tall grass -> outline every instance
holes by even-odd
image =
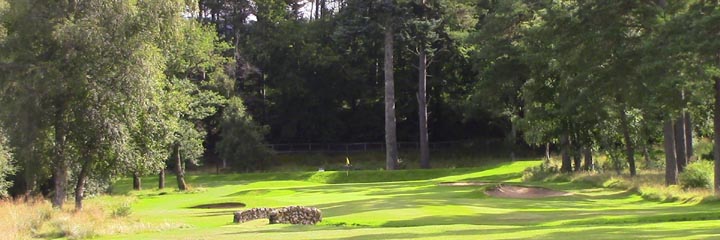
[[[49,203],[41,199],[29,199],[27,200],[16,200],[0,201],[0,233],[0,239],[28,239],[39,232],[44,223],[50,220],[53,216],[53,211]]]
[[[166,223],[157,225],[143,223],[130,217],[129,204],[134,200],[130,197],[111,196],[105,196],[89,200],[85,202],[83,210],[79,211],[74,210],[72,204],[67,204],[61,209],[53,209],[48,201],[40,198],[36,198],[25,200],[10,200],[0,201],[0,239],[60,238],[75,239],[84,239],[104,235],[120,234],[147,231],[158,231],[166,229],[186,227],[181,224]]]
[[[635,177],[631,177],[627,174],[618,174],[614,172],[580,172],[567,174],[555,173],[545,173],[529,172],[535,170],[539,168],[533,168],[526,171],[524,181],[564,182],[584,183],[600,187],[629,190],[637,193],[647,200],[663,202],[692,202],[696,203],[701,202],[716,201],[717,199],[713,194],[712,190],[708,188],[684,188],[678,185],[665,186],[664,174],[663,170],[646,169],[638,172]]]

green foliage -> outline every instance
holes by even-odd
[[[239,97],[233,97],[228,100],[227,105],[223,110],[221,122],[219,126],[221,140],[218,143],[216,148],[220,158],[235,168],[248,171],[263,170],[263,163],[270,154],[267,149],[263,144],[263,135],[266,131],[266,129],[255,124],[253,120],[247,113],[242,101]]]
[[[680,185],[684,188],[711,188],[713,184],[713,175],[714,167],[713,162],[709,161],[699,160],[700,161],[695,161],[689,164],[685,169],[679,176]]]
[[[16,169],[10,149],[8,147],[6,138],[3,131],[0,131],[0,199],[8,196],[7,189],[11,186],[11,182],[7,181],[8,176],[14,173]]]
[[[125,217],[129,216],[132,212],[132,208],[131,204],[127,202],[124,202],[116,206],[112,209],[111,215],[114,217]]]

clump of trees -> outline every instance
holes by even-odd
[[[1,122],[8,135],[7,145],[12,148],[17,170],[14,179],[17,193],[42,192],[45,181],[52,180],[49,189],[54,207],[62,207],[69,193],[74,194],[76,209],[80,209],[88,188],[100,190],[117,176],[133,175],[136,189],[140,188],[139,177],[164,170],[167,162],[174,163],[179,190],[185,190],[184,169],[186,162],[196,163],[205,151],[203,144],[209,127],[203,121],[215,115],[228,105],[228,92],[234,92],[234,86],[226,84],[233,73],[227,69],[235,63],[229,45],[220,39],[213,29],[185,16],[187,6],[185,1],[38,1],[10,1],[2,5],[7,14],[1,14],[2,36],[0,62],[3,74],[0,78],[0,100],[3,106]],[[0,141],[2,166],[9,160],[4,141]],[[13,168],[2,168],[2,179]],[[247,140],[260,144],[260,137]]]
[[[708,111],[720,112],[719,101],[707,100],[716,89],[713,80],[717,78],[718,41],[708,40],[707,36],[718,33],[718,6],[717,2],[699,1],[670,2],[662,1],[483,1],[479,4],[481,17],[469,44],[475,47],[475,69],[479,71],[478,81],[468,101],[469,107],[489,109],[496,115],[508,119],[513,137],[517,125],[527,143],[539,145],[549,143],[559,145],[562,157],[561,171],[568,172],[592,168],[592,151],[606,153],[617,171],[627,169],[632,177],[637,174],[637,155],[644,157],[646,162],[650,161],[649,149],[654,145],[664,144],[667,185],[677,184],[677,176],[694,156],[692,142],[697,126],[692,120],[701,121],[702,126],[711,120]],[[715,117],[712,124],[717,128],[720,124],[720,118]]]

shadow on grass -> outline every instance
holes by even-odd
[[[443,177],[473,173],[499,168],[517,163],[517,162],[489,162],[481,166],[468,168],[413,169],[392,171],[374,170],[368,170],[350,171],[349,175],[342,171],[310,172],[282,172],[260,173],[205,174],[186,174],[186,180],[191,186],[208,187],[219,187],[227,185],[236,185],[259,181],[304,181],[330,184],[353,183],[403,182],[407,181],[430,180]],[[113,183],[111,192],[114,194],[127,194],[132,191],[132,180],[129,178],[123,178]],[[153,189],[157,188],[158,176],[143,177],[141,182],[143,189]],[[516,178],[520,177],[523,173],[512,173],[489,176],[485,176],[477,179],[498,180]],[[171,173],[166,176],[166,185],[170,187],[177,185],[176,178]]]

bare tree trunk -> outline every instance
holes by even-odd
[[[89,156],[85,157],[85,161],[81,167],[81,170],[77,177],[77,180],[75,188],[75,210],[78,211],[82,210],[83,206],[82,202],[84,198],[85,184],[86,186],[87,177],[90,165],[90,161],[92,161]]]
[[[62,104],[56,114],[55,127],[55,139],[53,169],[53,174],[54,194],[52,198],[52,206],[55,208],[62,208],[66,198],[66,192],[68,169],[65,153],[66,137],[66,126],[64,118],[64,106]]]
[[[570,145],[567,133],[560,136],[561,151],[562,159],[561,172],[571,172],[572,170],[572,163],[570,155]]]
[[[582,169],[582,160],[581,149],[582,149],[579,143],[580,142],[575,141],[577,142],[573,142],[572,149],[572,153],[574,168],[573,170],[577,172],[581,171]]]
[[[176,175],[178,187],[179,191],[183,191],[187,190],[187,186],[185,181],[184,179],[184,175],[183,162],[181,157],[179,145],[178,147],[177,143],[175,147],[176,161]]]
[[[324,16],[325,18],[327,6],[326,5],[326,0],[320,0],[320,18],[322,19]]]
[[[142,190],[141,183],[141,179],[138,173],[133,173],[133,190]]]
[[[584,165],[583,169],[586,171],[592,171],[593,169],[593,162],[592,151],[590,147],[586,147],[583,149],[584,161]]]
[[[682,114],[677,119],[674,125],[675,141],[676,159],[678,172],[683,172],[687,164],[685,148],[685,135],[684,122]]]
[[[547,162],[550,162],[550,143],[546,143],[545,150],[545,157]]]
[[[160,189],[164,189],[165,185],[165,168],[161,169],[159,173],[159,177],[158,188]]]
[[[643,144],[643,154],[645,162],[646,167],[651,165],[652,159],[651,161],[649,150],[647,142],[644,146]]]
[[[507,140],[507,141],[509,144],[510,152],[510,156],[512,162],[513,160],[513,163],[516,159],[515,149],[517,140],[517,127],[515,123],[511,121],[511,129],[509,137]]]
[[[684,115],[685,135],[685,139],[686,161],[689,163],[694,155],[693,144],[692,123],[690,114],[687,110]]]
[[[397,166],[398,152],[397,143],[396,126],[394,86],[393,54],[394,34],[392,25],[392,21],[388,18],[384,35],[384,52],[385,92],[385,131],[386,153],[386,170],[394,170]]]
[[[418,100],[419,129],[420,153],[420,167],[426,169],[430,169],[429,143],[428,134],[427,119],[428,119],[426,98],[427,68],[427,57],[423,47],[422,49],[421,47],[419,55],[419,71],[418,94],[417,98]]]
[[[720,77],[715,77],[715,96],[714,117],[713,121],[714,127],[714,192],[716,196],[720,196]]]
[[[623,136],[625,143],[627,159],[629,164],[630,175],[635,177],[636,173],[636,168],[634,156],[634,149],[632,139],[630,135],[630,131],[626,111],[624,105],[620,111],[620,115],[621,127]]]
[[[663,128],[664,142],[664,147],[666,159],[666,171],[665,178],[667,186],[677,184],[677,173],[675,146],[674,132],[673,123],[671,119],[667,119],[665,123]]]

